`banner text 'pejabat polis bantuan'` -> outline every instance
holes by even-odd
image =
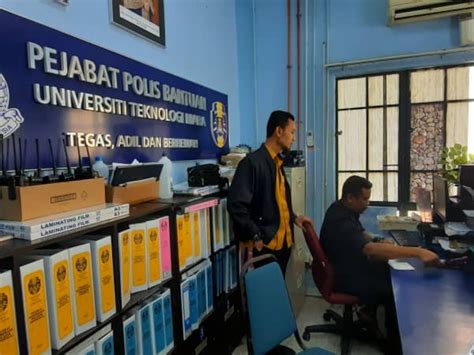
[[[47,140],[52,140],[58,166],[64,166],[65,159],[62,144],[63,138],[67,144],[71,162],[75,166],[77,146],[85,153],[85,146],[89,147],[92,156],[101,154],[106,162],[129,162],[135,158],[141,161],[157,161],[164,151],[174,160],[201,159],[215,158],[228,152],[229,127],[227,109],[227,95],[186,80],[5,11],[0,9],[0,29],[3,35],[0,44],[0,50],[3,54],[0,58],[0,133],[8,139],[4,146],[10,145],[12,134],[27,145],[25,168],[36,168],[35,139],[40,140],[40,165],[45,166],[52,165]],[[13,158],[8,159],[9,168],[13,169]]]

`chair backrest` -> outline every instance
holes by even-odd
[[[313,258],[312,269],[313,278],[316,285],[323,296],[327,300],[329,299],[334,287],[335,278],[333,269],[325,254],[318,237],[314,229],[310,223],[305,222],[304,225],[305,230],[304,234],[306,242]]]
[[[256,355],[261,355],[265,354],[277,346],[284,340],[295,333],[297,329],[295,318],[289,298],[286,286],[280,266],[275,262],[270,263],[247,272],[243,276],[244,285],[245,290],[247,314],[250,328],[250,334],[253,353]]]

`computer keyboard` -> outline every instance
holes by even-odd
[[[423,243],[424,244],[422,235],[417,231],[394,230],[393,229],[390,233],[397,244],[401,246],[410,246],[414,247],[423,246]]]

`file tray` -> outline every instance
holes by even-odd
[[[410,217],[406,216],[382,215],[377,216],[378,226],[380,230],[400,230],[413,231],[417,230],[417,226],[419,223],[419,221]]]
[[[144,164],[134,165],[120,166],[116,167],[111,178],[111,185],[116,186],[123,185],[128,183],[135,182],[151,178],[154,178],[155,180],[159,180],[163,166],[162,164],[152,163],[146,163]]]
[[[23,221],[55,214],[98,205],[105,203],[105,191],[103,178],[88,179],[72,181],[28,186],[16,187],[16,199],[9,200],[8,187],[4,186],[0,187],[0,220]]]
[[[106,201],[112,203],[123,203],[136,204],[147,201],[154,200],[159,198],[159,182],[154,179],[147,179],[147,180],[136,182],[130,183],[124,186],[118,186],[106,185]]]

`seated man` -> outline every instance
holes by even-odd
[[[366,179],[358,176],[351,176],[344,182],[341,200],[334,202],[327,210],[321,230],[320,239],[323,248],[334,269],[335,275],[335,290],[353,295],[359,298],[363,304],[370,305],[384,304],[385,308],[387,332],[390,353],[401,353],[401,349],[389,270],[387,260],[392,259],[416,257],[426,264],[436,264],[439,260],[438,256],[429,250],[415,247],[401,247],[389,242],[375,242],[370,234],[366,232],[359,221],[359,216],[369,205],[372,183]]]

